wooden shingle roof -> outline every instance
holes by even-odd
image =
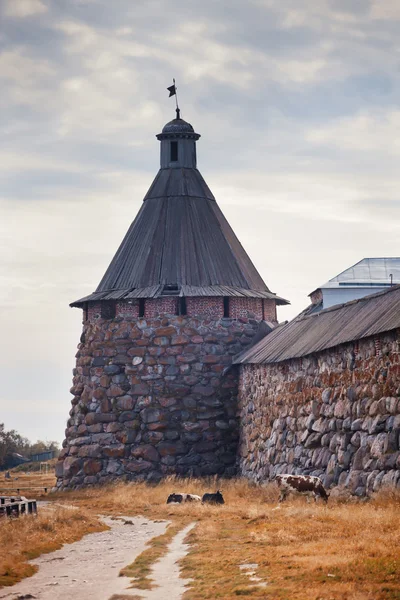
[[[74,302],[70,306],[80,306],[83,302],[138,297],[156,297],[162,294],[164,286],[177,286],[177,295],[246,296],[273,298],[280,304],[287,304],[287,301],[270,292],[221,211],[214,197],[197,168],[160,168],[144,199],[143,204],[95,292]]]

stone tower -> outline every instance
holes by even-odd
[[[276,322],[276,305],[288,302],[269,291],[226,220],[196,165],[196,142],[201,136],[177,114],[177,118],[168,123],[157,137],[161,144],[161,167],[146,196],[140,210],[95,292],[71,304],[83,310],[83,331],[78,349],[71,392],[73,396],[63,449],[56,470],[58,487],[65,488],[101,483],[119,477],[155,481],[168,474],[191,475],[234,475],[238,440],[237,399],[238,380],[235,372],[227,370],[234,356],[250,343],[262,320]]]

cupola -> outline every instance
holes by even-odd
[[[200,134],[195,133],[194,129],[191,124],[180,118],[180,110],[176,109],[177,117],[164,126],[161,133],[156,136],[161,143],[160,154],[160,164],[161,168],[196,168],[197,161],[196,158],[196,141],[200,138]]]

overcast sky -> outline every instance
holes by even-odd
[[[67,305],[95,289],[136,213],[159,165],[159,144],[154,136],[174,115],[174,101],[165,89],[176,77],[183,116],[202,136],[198,144],[198,165],[227,218],[270,289],[293,303],[279,310],[280,321],[291,318],[307,305],[309,292],[365,256],[399,256],[400,52],[400,2],[391,0],[115,0],[0,0],[0,192],[1,214],[0,290],[1,350],[0,420],[31,439],[62,439],[70,405],[71,373],[81,330],[81,312]]]

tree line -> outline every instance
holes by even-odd
[[[19,454],[26,458],[29,458],[35,454],[47,451],[59,451],[59,445],[57,442],[53,441],[46,442],[39,440],[35,443],[31,443],[28,439],[22,436],[15,430],[6,430],[4,423],[0,423],[0,469],[10,468],[15,465],[15,454]]]

